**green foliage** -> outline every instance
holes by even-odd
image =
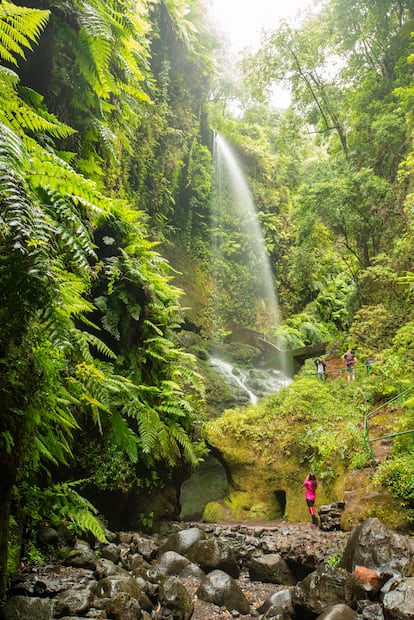
[[[384,486],[392,492],[399,500],[402,506],[406,508],[411,522],[414,522],[414,475],[413,456],[412,451],[396,456],[390,460],[386,461],[380,465],[374,479],[376,483]]]
[[[54,484],[42,489],[35,485],[27,485],[22,487],[20,499],[24,506],[25,522],[34,533],[39,525],[43,523],[52,523],[61,524],[70,532],[77,536],[91,534],[102,542],[107,542],[102,523],[96,518],[97,510],[85,498],[80,496],[76,490],[77,486],[81,485],[85,481],[77,481]],[[33,538],[27,552],[32,553],[36,546]]]

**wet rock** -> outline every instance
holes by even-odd
[[[326,531],[339,531],[341,528],[341,520],[342,514],[345,508],[345,502],[335,502],[328,505],[321,505],[318,510],[319,520],[321,530]]]
[[[412,620],[414,617],[414,577],[403,579],[401,579],[396,588],[390,591],[384,596],[383,605],[384,610],[387,620]]]
[[[92,598],[92,594],[90,588],[85,589],[71,589],[57,595],[53,600],[53,614],[55,618],[60,618],[64,616],[75,616],[82,615],[89,610]]]
[[[86,568],[93,571],[96,569],[97,559],[89,544],[83,541],[78,541],[75,543],[75,547],[68,552],[64,561],[66,565],[81,568]]]
[[[190,620],[193,614],[194,606],[190,595],[184,586],[176,577],[170,577],[160,586],[159,601],[162,606],[171,610],[174,620]]]
[[[260,614],[263,614],[262,620],[269,620],[272,618],[279,618],[283,620],[285,615],[288,619],[294,617],[294,610],[292,604],[292,590],[287,588],[278,591],[274,593],[269,597],[266,600],[257,610]]]
[[[114,563],[116,564],[118,563],[120,559],[121,551],[119,546],[113,543],[108,544],[110,545],[104,545],[101,549],[100,551],[103,558],[110,560]]]
[[[337,604],[329,607],[323,612],[318,616],[316,620],[354,620],[357,616],[357,612],[347,605],[343,604]]]
[[[143,591],[135,578],[127,574],[126,576],[118,575],[107,577],[98,582],[96,589],[97,596],[104,598],[114,599],[116,595],[122,592],[137,600],[143,608],[148,610],[152,609],[152,604],[148,596]]]
[[[406,536],[400,535],[390,530],[377,518],[370,518],[358,525],[352,531],[342,557],[340,566],[352,573],[358,565],[378,571],[380,574],[387,571],[394,572],[401,572],[414,554],[414,541]]]
[[[37,533],[37,540],[40,546],[50,546],[54,547],[58,545],[59,541],[59,535],[57,531],[53,528],[48,526],[39,526]]]
[[[204,531],[196,527],[192,527],[178,532],[169,537],[159,550],[159,553],[163,553],[169,551],[173,551],[182,555],[185,555],[195,543],[205,538],[206,535]]]
[[[151,568],[151,566],[139,553],[135,553],[129,556],[126,564],[126,568],[130,571],[136,576],[144,576],[147,570]]]
[[[345,604],[355,608],[357,601],[367,598],[367,594],[363,588],[352,575],[342,568],[336,568],[326,565],[309,575],[295,586],[292,595],[292,603],[296,613],[303,620],[311,619],[320,614],[329,606],[339,604]]]
[[[236,579],[239,577],[240,571],[235,555],[231,547],[225,542],[213,538],[209,538],[204,540],[199,541],[193,545],[187,553],[186,556],[190,561],[198,565],[206,573],[210,572],[215,569],[220,569]]]
[[[127,570],[115,564],[111,560],[107,559],[103,559],[98,562],[95,570],[94,575],[96,579],[103,579],[106,577],[117,575],[130,576]]]
[[[236,610],[242,614],[247,614],[249,610],[249,604],[247,599],[236,581],[228,574],[220,570],[214,570],[203,579],[197,591],[197,596],[202,600],[213,603],[220,606],[224,606],[229,611]]]
[[[200,567],[193,563],[187,558],[173,551],[167,551],[161,555],[158,562],[155,567],[155,570],[159,573],[166,576],[193,576],[201,578],[205,575],[204,574]]]
[[[253,581],[260,581],[264,583],[272,583],[286,585],[294,585],[296,581],[285,561],[279,554],[267,554],[262,556],[251,558],[248,568],[250,576]]]
[[[384,617],[382,607],[379,602],[372,602],[367,600],[365,601],[359,601],[357,605],[357,609],[358,613],[356,620],[384,620]]]
[[[120,592],[112,598],[107,600],[105,607],[106,617],[115,620],[139,620],[141,617],[141,608],[139,603],[135,598],[130,596],[127,592]]]
[[[15,596],[8,599],[4,606],[0,610],[0,620],[20,620],[24,619],[37,620],[52,620],[52,603],[50,600],[33,597]]]

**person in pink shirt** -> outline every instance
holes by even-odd
[[[318,525],[318,517],[317,517],[314,504],[315,504],[317,484],[316,476],[310,472],[302,485],[306,488],[305,498],[312,520],[312,524],[314,527]]]

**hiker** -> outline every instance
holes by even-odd
[[[315,505],[314,507],[316,496],[317,482],[315,474],[309,473],[306,479],[304,480],[303,485],[306,489],[305,498],[311,518],[312,522],[312,526],[315,527],[318,525],[318,518],[316,514]]]
[[[318,377],[322,380],[326,380],[326,365],[325,361],[320,358],[317,359],[313,361],[316,367]]]
[[[354,354],[352,350],[348,349],[344,355],[343,354],[342,359],[345,361],[347,373],[347,378],[349,384],[351,380],[351,376],[353,381],[355,380],[355,366],[357,359]]]

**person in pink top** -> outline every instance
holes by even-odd
[[[306,488],[305,498],[312,520],[312,524],[314,527],[318,525],[318,517],[317,517],[314,504],[315,504],[317,484],[316,476],[310,472],[302,485]]]

